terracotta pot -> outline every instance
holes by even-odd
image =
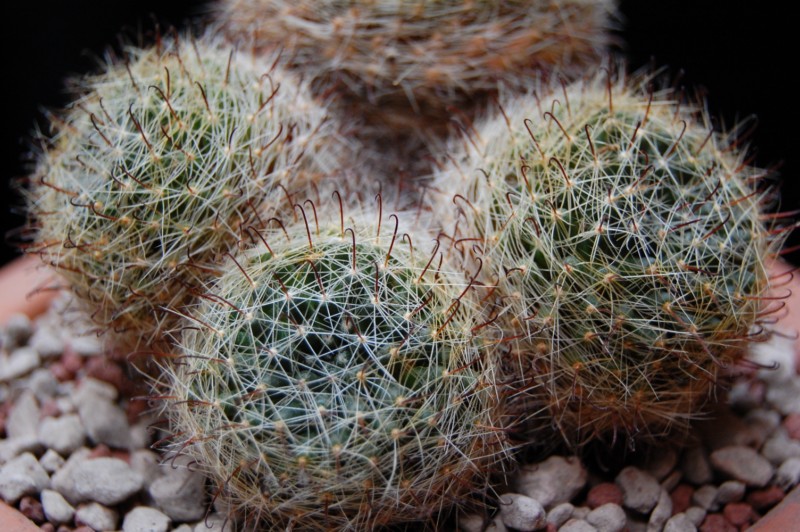
[[[10,532],[40,532],[40,528],[22,514],[2,501],[0,501],[0,530]]]

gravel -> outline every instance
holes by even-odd
[[[1,331],[0,366],[0,496],[46,530],[96,530],[204,532],[233,532],[236,526],[211,504],[211,486],[182,459],[162,456],[148,447],[162,435],[148,428],[154,420],[139,415],[130,398],[147,392],[127,377],[124,364],[105,359],[96,336],[76,338],[77,332],[92,329],[80,316],[61,317],[57,309],[69,306],[63,301],[33,323],[17,316]],[[786,356],[780,372],[761,372],[733,383],[729,403],[710,419],[697,422],[698,439],[688,446],[634,451],[621,463],[585,462],[577,457],[556,455],[524,463],[504,486],[498,486],[502,503],[498,510],[458,517],[461,530],[495,532],[512,530],[584,531],[607,530],[654,531],[719,530],[748,527],[776,504],[800,481],[800,377],[785,368]],[[761,356],[774,352],[760,346]]]

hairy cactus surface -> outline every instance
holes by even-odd
[[[457,206],[445,232],[478,244],[488,285],[496,287],[497,304],[492,310],[504,332],[505,360],[520,376],[516,412],[527,419],[532,440],[547,440],[546,431],[554,429],[570,444],[579,445],[593,439],[654,440],[698,415],[726,369],[742,359],[748,342],[762,338],[779,305],[766,295],[770,284],[765,265],[779,247],[785,229],[763,221],[778,219],[763,212],[771,197],[762,170],[750,166],[735,131],[725,135],[713,132],[706,112],[679,100],[674,92],[648,90],[649,78],[613,76],[606,71],[567,86],[555,85],[501,101],[501,111],[479,123],[470,139],[455,142],[431,188],[446,192],[443,200]]]
[[[474,1],[452,0],[427,1],[421,0],[221,0],[216,9],[228,34],[235,38],[252,33],[264,47],[281,47],[296,67],[329,91],[332,86],[349,96],[350,104],[370,118],[369,122],[387,125],[392,132],[440,129],[449,122],[450,106],[465,108],[472,101],[495,91],[498,82],[523,85],[534,72],[558,69],[563,75],[576,75],[585,65],[594,63],[610,41],[609,28],[616,8],[614,0],[480,0]]]
[[[220,39],[208,34],[202,37],[182,36],[160,42],[155,48],[128,47],[124,61],[110,61],[103,73],[78,80],[76,101],[61,115],[53,117],[53,136],[42,139],[43,149],[27,195],[36,240],[28,250],[39,253],[44,261],[59,269],[77,295],[86,301],[98,324],[149,336],[169,322],[163,307],[177,308],[186,299],[187,289],[215,269],[214,260],[239,241],[248,225],[258,226],[289,189],[304,188],[335,168],[342,146],[324,108],[313,100],[305,86],[270,62],[238,53]]]
[[[440,257],[438,244],[430,256],[403,229],[402,214],[381,219],[371,214],[346,219],[334,208],[331,221],[317,220],[314,203],[295,206],[305,221],[257,234],[263,245],[232,258],[223,275],[206,293],[179,341],[178,363],[164,369],[164,411],[175,434],[171,445],[190,456],[213,479],[218,495],[243,522],[272,529],[370,529],[377,526],[432,519],[456,502],[466,503],[486,493],[488,474],[501,472],[510,447],[499,418],[500,389],[494,382],[493,365],[473,343],[468,298],[470,283],[437,267]]]

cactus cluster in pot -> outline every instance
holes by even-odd
[[[514,450],[527,444],[547,448],[565,441],[577,450],[588,441],[650,441],[688,425],[715,396],[728,368],[743,360],[748,343],[766,337],[775,312],[766,265],[776,254],[790,223],[766,212],[774,197],[735,134],[714,132],[702,105],[687,103],[671,90],[655,90],[648,76],[609,73],[622,65],[587,65],[604,49],[613,2],[507,2],[331,1],[294,4],[267,0],[221,2],[219,26],[127,50],[127,58],[80,82],[75,104],[56,116],[27,190],[33,240],[28,249],[56,268],[102,328],[127,331],[126,345],[157,342],[170,354],[159,362],[153,385],[170,433],[163,441],[171,452],[186,453],[209,478],[213,492],[242,527],[363,529],[420,522],[436,525],[452,508],[491,504],[492,483],[512,467]],[[433,174],[389,185],[379,163],[402,157],[436,160]],[[373,112],[399,139],[457,124],[448,142],[398,144],[369,126]]]

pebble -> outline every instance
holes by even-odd
[[[626,507],[631,509],[640,513],[648,513],[657,503],[662,489],[659,483],[652,475],[633,466],[627,466],[617,476],[615,481],[621,489],[623,494],[623,502]]]
[[[75,521],[77,526],[85,525],[90,527],[95,530],[103,531],[110,530],[115,530],[119,519],[118,513],[112,509],[95,502],[83,504],[78,507],[75,513]]]
[[[800,413],[800,379],[791,379],[768,387],[766,395],[766,399],[779,410],[782,414],[787,415]]]
[[[84,445],[86,436],[83,425],[77,415],[71,414],[55,418],[49,417],[45,418],[40,422],[38,433],[39,441],[46,447],[62,455],[68,455],[77,449]]]
[[[78,408],[85,404],[90,407],[94,401],[116,401],[118,397],[118,390],[108,383],[92,378],[88,377],[81,380],[80,384],[75,390],[73,394],[73,400]]]
[[[666,532],[692,532],[697,530],[697,528],[691,520],[687,516],[685,513],[677,513],[670,518],[665,524],[663,531]]]
[[[149,487],[149,493],[153,500],[154,504],[170,518],[179,522],[194,521],[203,517],[206,511],[207,503],[205,496],[205,481],[201,474],[183,467],[174,468],[170,466],[166,470],[164,475],[154,480]]]
[[[33,453],[39,451],[41,447],[38,437],[28,437],[24,438],[16,438],[0,440],[0,464],[4,464],[8,462],[23,453],[29,452]]]
[[[763,487],[770,481],[774,473],[774,468],[769,462],[752,448],[741,446],[729,446],[717,450],[711,453],[711,461],[714,467],[720,472],[743,482],[748,486]]]
[[[673,505],[672,500],[669,494],[666,490],[662,489],[657,503],[651,512],[647,527],[647,531],[661,531],[666,521],[673,515]]]
[[[38,353],[31,347],[21,347],[13,351],[10,355],[4,356],[0,354],[0,382],[8,382],[23,376],[29,373],[40,365],[40,358]]]
[[[0,468],[0,495],[7,503],[16,503],[23,495],[37,494],[43,489],[49,487],[50,480],[47,473],[37,460],[33,454],[26,452],[12,459]]]
[[[41,500],[44,512],[48,519],[56,524],[65,523],[69,523],[73,518],[75,513],[75,509],[61,494],[56,491],[50,490],[43,490],[41,494]]]
[[[463,532],[483,532],[485,526],[486,520],[483,515],[475,513],[468,514],[462,514],[457,517],[457,529]]]
[[[597,529],[592,525],[586,521],[582,519],[575,519],[573,518],[566,522],[559,530],[559,532],[597,532]]]
[[[545,509],[564,502],[570,502],[585,486],[588,475],[587,471],[577,457],[569,457],[553,456],[538,464],[528,465],[523,466],[517,478],[516,487],[519,492],[537,500]]]
[[[58,386],[58,382],[50,371],[44,368],[39,368],[33,371],[27,381],[27,388],[32,391],[38,400],[42,402],[52,397],[56,394]]]
[[[32,323],[29,317],[23,313],[15,313],[7,318],[5,325],[3,337],[4,340],[3,345],[9,347],[17,347],[25,344],[31,336],[33,332]]]
[[[700,485],[708,483],[713,480],[713,472],[705,450],[701,445],[687,449],[684,453],[680,465],[680,469],[683,474],[683,478],[688,482],[695,485]]]
[[[59,334],[50,327],[44,326],[40,326],[34,333],[30,340],[30,346],[37,351],[42,358],[52,358],[62,355],[64,348],[64,343]]]
[[[572,504],[567,502],[568,503],[562,503],[552,508],[547,514],[546,520],[548,524],[551,524],[558,528],[571,518],[573,517],[574,507]]]
[[[683,472],[675,470],[671,473],[665,478],[661,481],[661,485],[664,490],[671,492],[679,483],[683,477]]]
[[[756,515],[752,508],[749,504],[742,502],[728,503],[723,509],[723,514],[727,521],[733,525],[740,528],[745,526],[753,522],[756,516]]]
[[[707,514],[706,510],[700,507],[696,506],[692,506],[684,512],[687,518],[697,527],[701,526]]]
[[[6,430],[7,438],[11,439],[22,438],[37,438],[38,421],[40,416],[40,409],[35,395],[32,391],[27,390],[17,399],[6,421]]]
[[[625,528],[626,522],[626,514],[622,507],[613,503],[608,503],[591,511],[586,518],[586,521],[593,526],[600,532],[618,532]]]
[[[125,411],[117,405],[108,400],[97,400],[93,401],[83,400],[78,405],[78,413],[88,436],[95,444],[104,444],[116,448],[127,448],[130,442],[129,435],[130,430]]]
[[[656,450],[640,468],[650,474],[660,482],[664,480],[675,468],[678,462],[678,452],[671,448],[665,447]]]
[[[484,532],[507,532],[507,528],[499,518],[495,517],[487,526]]]
[[[608,503],[623,505],[623,494],[621,488],[616,484],[608,482],[604,482],[594,486],[588,491],[586,502],[589,507],[593,509]]]
[[[686,484],[679,484],[670,494],[673,506],[673,513],[681,513],[690,507],[692,498],[695,490],[693,487]]]
[[[792,439],[796,440],[800,440],[800,413],[794,413],[785,417],[783,421],[783,426],[788,436]]]
[[[761,450],[761,454],[774,465],[779,465],[790,458],[800,458],[800,441],[789,438],[785,430],[777,430],[765,443]]]
[[[80,460],[71,467],[66,466],[55,474],[53,480],[54,487],[59,491],[73,504],[85,501],[93,501],[108,505],[113,505],[123,501],[140,490],[143,484],[143,477],[131,469],[127,463],[118,458],[100,458]]]
[[[800,482],[800,458],[790,458],[783,462],[776,472],[775,483],[784,490],[788,490]]]
[[[140,474],[144,480],[144,488],[149,488],[153,481],[160,477],[165,470],[160,464],[160,457],[154,452],[147,449],[140,448],[131,452],[129,456],[129,464],[132,470]]]
[[[738,529],[730,523],[725,518],[722,514],[708,514],[700,526],[701,532],[738,532]]]
[[[771,486],[764,489],[753,491],[746,496],[746,501],[756,510],[761,511],[770,508],[782,500],[785,496],[785,492],[778,486]]]
[[[122,528],[123,532],[167,532],[170,524],[170,518],[161,512],[153,508],[143,506],[139,506],[127,513],[124,519]]]
[[[42,456],[39,461],[42,466],[47,472],[52,474],[63,466],[65,462],[65,459],[52,449],[48,449]]]
[[[707,510],[715,511],[716,509],[715,502],[716,504],[718,490],[717,486],[709,484],[702,486],[695,491],[690,501],[695,505]]]
[[[532,532],[546,526],[546,513],[541,503],[533,498],[521,494],[513,493],[507,493],[499,497],[500,517],[504,525],[518,530],[521,532]]]
[[[746,487],[744,483],[734,480],[730,480],[722,483],[717,490],[716,502],[724,505],[728,503],[741,501],[746,491]]]
[[[31,496],[23,496],[19,503],[19,509],[22,514],[36,524],[44,523],[45,517],[42,504],[38,499]]]

